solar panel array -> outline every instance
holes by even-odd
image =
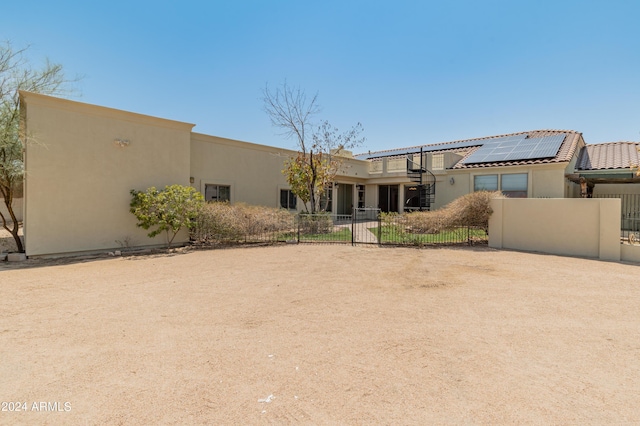
[[[563,133],[557,135],[526,139],[526,135],[519,135],[516,137],[489,139],[483,146],[479,148],[464,161],[464,164],[485,163],[555,157],[559,151],[560,147],[567,134]]]
[[[448,143],[444,143],[428,145],[423,145],[422,148],[423,152],[429,152],[463,148],[486,145],[488,143],[494,143],[515,138],[519,140],[526,138],[527,134],[523,134],[516,136],[509,136],[490,139],[471,140]],[[369,159],[374,158],[396,156],[419,153],[421,146],[416,147],[399,149],[360,155],[356,158],[363,159]]]
[[[450,143],[427,145],[422,146],[423,152],[430,152],[479,146],[480,147],[463,162],[467,164],[487,163],[556,157],[562,143],[566,137],[566,133],[556,134],[556,135],[533,138],[527,138],[528,134],[522,134],[511,136],[506,136],[488,139],[472,140]],[[421,147],[412,147],[361,155],[356,158],[369,159],[383,157],[398,156],[419,153]]]

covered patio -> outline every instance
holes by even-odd
[[[639,236],[640,228],[640,177],[637,173],[637,168],[640,163],[640,143],[632,142],[616,142],[590,145],[585,146],[580,153],[576,164],[574,173],[565,175],[568,180],[580,185],[580,196],[584,198],[621,198],[621,229],[623,239],[628,239],[630,235]]]

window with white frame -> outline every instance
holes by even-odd
[[[205,200],[209,202],[226,201],[230,201],[230,186],[226,185],[209,184],[205,184]]]
[[[296,210],[297,206],[297,198],[295,194],[291,190],[285,189],[280,189],[280,204],[281,208],[292,210]]]

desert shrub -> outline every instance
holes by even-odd
[[[490,206],[490,200],[497,198],[505,198],[500,191],[479,191],[467,194],[453,201],[443,208],[446,212],[447,220],[454,226],[471,226],[484,228],[488,228],[489,218],[493,212]]]
[[[487,229],[489,218],[492,213],[490,205],[490,200],[494,198],[500,198],[504,196],[499,192],[480,191],[467,194],[453,201],[439,210],[422,212],[414,212],[399,216],[395,218],[395,223],[403,226],[408,230],[413,233],[429,234],[438,233],[443,230],[469,226]]]
[[[231,205],[226,202],[207,203],[201,210],[197,218],[192,237],[197,243],[230,242],[257,239],[263,239],[268,234],[290,231],[294,228],[294,222],[292,214],[285,210],[258,206],[252,206],[241,203]]]
[[[443,219],[443,215],[441,211],[436,211],[432,212],[418,212],[407,214],[404,218],[403,225],[413,233],[428,234],[432,234],[439,233],[441,230],[446,228],[445,223]]]
[[[135,216],[138,221],[137,226],[147,230],[151,229],[148,235],[151,239],[165,231],[168,248],[170,247],[175,237],[182,228],[192,229],[198,213],[204,204],[204,197],[192,187],[177,185],[169,185],[161,190],[151,187],[144,191],[131,190],[130,212]]]

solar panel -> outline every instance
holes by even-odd
[[[422,146],[423,152],[429,152],[471,147],[480,145],[478,149],[465,160],[464,164],[499,162],[554,157],[557,153],[566,136],[565,132],[556,135],[533,138],[527,138],[528,134],[523,134],[486,139],[461,141],[457,142],[426,145]],[[364,159],[369,159],[383,157],[398,156],[419,153],[421,147],[412,147],[361,155],[357,158]]]
[[[422,148],[423,152],[430,152],[486,145],[500,143],[517,145],[519,141],[527,137],[527,133],[515,136],[507,136],[489,139],[469,140],[450,143],[444,143],[427,145],[423,145]],[[421,147],[404,148],[375,153],[358,155],[357,158],[362,159],[368,159],[403,155],[419,153]]]
[[[567,134],[563,133],[557,135],[526,139],[524,136],[520,135],[518,140],[513,139],[506,141],[495,139],[489,141],[479,148],[464,161],[465,164],[498,162],[554,157],[557,153]]]

